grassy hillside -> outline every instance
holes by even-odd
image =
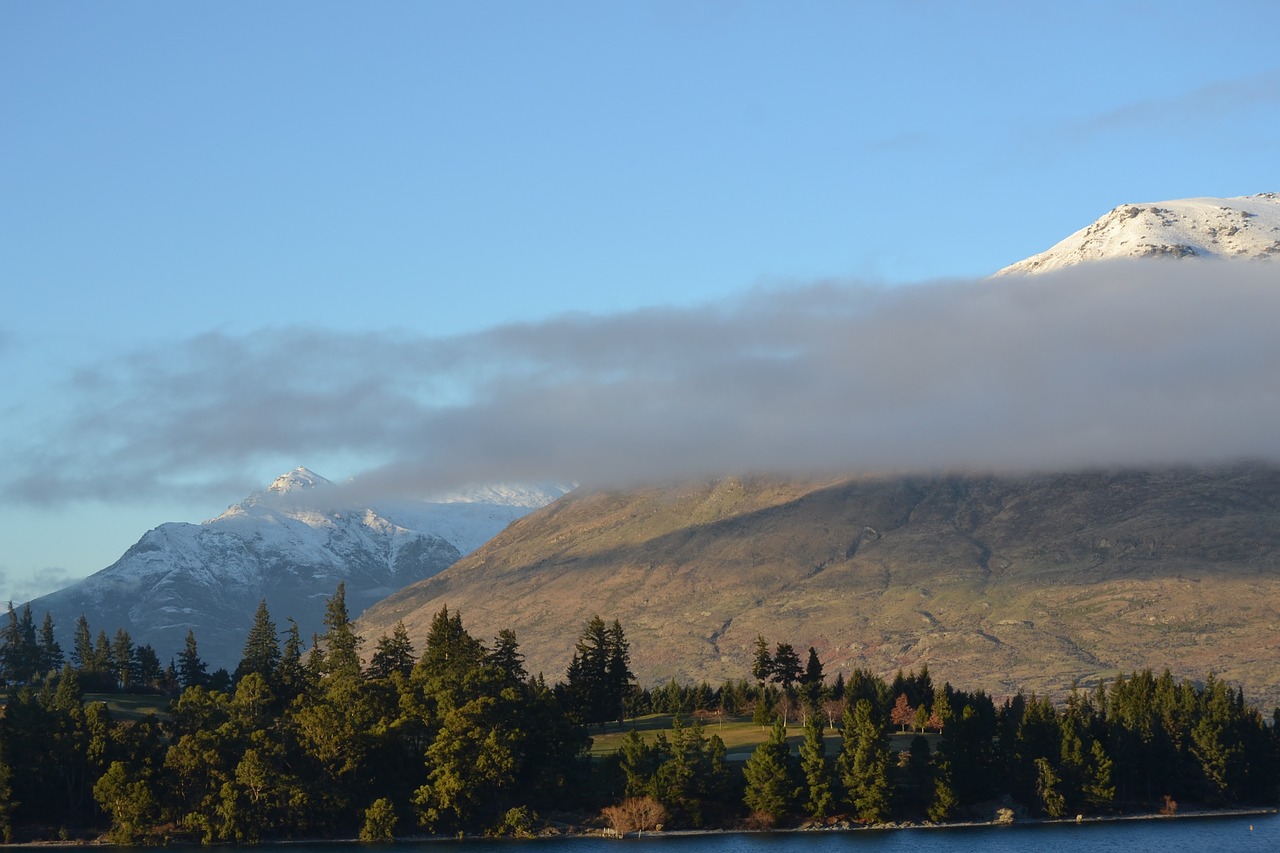
[[[531,671],[561,678],[583,623],[594,614],[622,621],[641,683],[746,677],[756,636],[818,650],[830,674],[861,666],[883,675],[927,663],[936,680],[972,685],[1000,697],[1021,690],[1061,695],[1072,687],[1145,667],[1195,679],[1213,671],[1268,707],[1280,699],[1280,470],[1256,464],[1209,471],[1186,469],[1004,477],[873,478],[820,482],[733,478],[632,491],[573,494],[517,522],[486,546],[440,575],[395,594],[368,611],[359,625],[371,642],[402,619],[420,645],[432,616],[444,605],[459,611],[475,636],[491,637],[504,626],[515,629]]]

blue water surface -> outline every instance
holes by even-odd
[[[388,845],[358,845],[366,853],[441,853],[455,847],[459,853],[879,853],[886,851],[909,853],[1003,853],[1079,851],[1159,851],[1163,853],[1198,853],[1221,850],[1239,853],[1280,853],[1280,815],[1256,815],[1052,824],[846,831],[842,832],[734,833],[632,837],[623,840],[596,838],[563,838],[522,841],[486,840],[439,841]],[[290,853],[335,853],[333,845],[297,845]]]

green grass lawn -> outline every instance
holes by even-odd
[[[140,720],[152,715],[163,717],[167,716],[167,709],[170,701],[168,697],[151,694],[127,694],[87,693],[84,697],[85,703],[105,702],[113,720]]]
[[[723,723],[714,722],[703,724],[706,736],[718,735],[726,745],[727,757],[732,761],[745,761],[758,744],[768,738],[769,728],[752,723],[748,717],[727,718]],[[618,751],[628,731],[635,729],[649,742],[653,741],[659,732],[665,732],[670,736],[672,715],[655,714],[628,720],[621,729],[614,727],[603,733],[593,727],[590,733],[592,740],[590,755],[598,758],[610,755]],[[797,718],[788,724],[788,743],[796,753],[803,740],[803,726]],[[827,728],[825,735],[827,755],[837,755],[842,745],[842,735],[838,730]],[[906,752],[915,733],[895,733],[891,737],[891,750]],[[931,748],[935,747],[938,735],[930,733],[925,736],[930,742]],[[692,721],[682,717],[682,724],[686,727],[692,725]]]

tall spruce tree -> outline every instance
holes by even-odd
[[[773,673],[773,658],[769,650],[768,643],[762,635],[758,635],[754,648],[752,670],[752,675],[757,681],[759,688],[763,691],[764,686],[770,679]]]
[[[65,658],[62,649],[55,636],[54,623],[51,613],[46,610],[43,620],[38,641],[40,672],[44,674],[50,674],[58,672],[64,666]]]
[[[193,630],[189,630],[186,637],[183,651],[179,653],[177,671],[179,682],[184,689],[195,686],[203,686],[208,682],[207,664],[200,658],[197,641]]]
[[[805,737],[800,749],[801,768],[805,781],[805,790],[804,809],[812,818],[819,819],[827,817],[835,807],[831,769],[827,763],[822,718],[817,714],[811,714],[805,725]]]
[[[786,739],[786,729],[780,717],[774,724],[767,740],[757,746],[745,763],[743,770],[746,785],[743,800],[759,822],[770,824],[775,823],[788,815],[795,805],[796,782],[792,758]]]
[[[270,682],[274,680],[281,656],[278,633],[275,624],[271,619],[265,597],[260,603],[255,613],[253,622],[247,635],[240,662],[236,669],[235,678],[239,680],[251,673],[258,673]]]
[[[324,620],[326,631],[323,637],[325,649],[325,673],[330,677],[346,679],[353,679],[358,682],[361,676],[361,666],[359,654],[360,637],[356,634],[345,603],[345,583],[340,581],[334,595],[327,602]]]
[[[563,694],[573,715],[583,724],[604,723],[611,720],[621,722],[625,715],[625,703],[632,689],[633,675],[630,670],[629,646],[620,623],[616,620],[610,627],[597,614],[587,622],[575,646],[575,651],[568,669]]]
[[[413,645],[403,621],[397,621],[390,636],[385,635],[379,638],[369,664],[368,675],[376,679],[386,679],[397,673],[407,677],[412,671],[415,661]]]
[[[846,799],[859,820],[870,823],[883,822],[889,818],[891,785],[889,778],[890,756],[887,737],[883,726],[876,718],[869,700],[861,699],[845,714],[842,752],[838,759],[838,767]]]

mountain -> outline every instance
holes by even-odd
[[[402,619],[420,645],[432,617],[443,605],[459,612],[476,637],[490,638],[502,627],[516,630],[531,670],[562,678],[581,626],[593,615],[620,620],[630,639],[635,670],[642,681],[748,678],[755,638],[817,649],[830,674],[857,666],[890,676],[898,669],[927,664],[934,677],[1004,696],[1021,689],[1060,697],[1076,683],[1088,684],[1139,668],[1171,669],[1180,677],[1201,678],[1211,672],[1245,687],[1256,701],[1280,704],[1280,468],[1262,462],[1225,467],[1047,472],[1024,476],[842,477],[811,481],[742,476],[621,491],[575,492],[527,516],[448,570],[393,594],[364,613],[359,628],[372,640]],[[1000,271],[1004,275],[1044,273],[1067,266],[1119,258],[1274,259],[1280,257],[1280,195],[1272,193],[1232,199],[1192,199],[1120,207],[1045,252]]]
[[[1263,193],[1257,195],[1232,198],[1196,198],[1150,203],[1122,205],[1043,252],[1004,268],[997,275],[1041,273],[1085,262],[1109,259],[1155,257],[1176,258],[1280,260],[1280,193]]]
[[[127,629],[136,644],[150,643],[164,661],[181,650],[188,630],[195,630],[202,656],[212,667],[237,665],[257,604],[264,599],[282,630],[292,616],[305,639],[321,631],[324,607],[340,581],[346,584],[346,604],[354,617],[370,604],[404,586],[437,573],[490,538],[515,519],[565,493],[565,487],[488,487],[431,501],[400,500],[377,506],[349,506],[333,483],[304,468],[296,468],[204,524],[166,523],[148,532],[114,564],[81,581],[31,602],[33,613],[51,612],[63,647],[69,651],[76,620],[85,614],[93,631]]]
[[[1218,470],[1116,471],[1026,476],[866,477],[820,482],[735,478],[626,491],[571,494],[521,519],[479,550],[431,579],[409,586],[367,610],[358,625],[367,638],[378,637],[401,619],[419,642],[441,606],[458,611],[474,635],[489,639],[503,626],[515,629],[530,670],[562,678],[582,624],[594,614],[620,620],[630,640],[635,670],[645,684],[665,680],[748,678],[755,637],[817,649],[830,674],[860,666],[892,677],[894,670],[927,664],[935,678],[1004,695],[1021,690],[1061,696],[1077,681],[1084,684],[1146,666],[1198,679],[1214,671],[1271,703],[1280,701],[1280,468],[1242,465]]]

